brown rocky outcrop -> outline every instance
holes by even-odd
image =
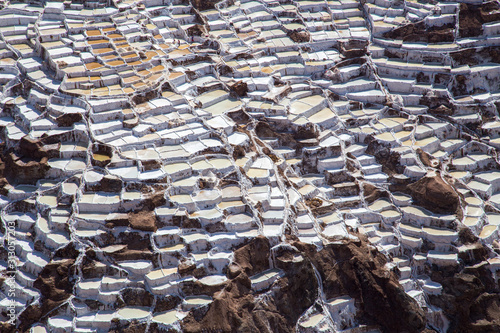
[[[234,251],[234,261],[244,273],[250,276],[258,273],[266,269],[269,265],[269,254],[270,248],[269,241],[264,237],[261,236],[256,238],[245,246],[241,247]],[[233,271],[234,267],[229,269]]]
[[[75,259],[64,259],[53,261],[44,267],[42,271],[34,282],[34,287],[40,291],[41,295],[41,300],[39,304],[33,304],[28,306],[20,315],[18,319],[19,325],[18,330],[12,330],[12,332],[22,332],[27,331],[30,326],[38,321],[44,316],[67,300],[72,295],[73,289],[73,282],[71,278],[73,266]],[[5,331],[3,327],[1,332],[9,332],[9,328],[5,327]]]
[[[317,138],[318,134],[318,130],[313,124],[309,123],[299,127],[293,131],[287,132],[279,132],[274,129],[271,124],[265,121],[259,121],[255,128],[255,132],[259,138],[263,139],[270,138],[277,138],[281,146],[287,146],[294,149],[299,150],[303,147],[311,146],[317,143],[315,139]]]
[[[149,325],[147,323],[141,322],[134,320],[130,322],[123,323],[118,320],[114,320],[108,333],[142,333],[148,331],[154,332],[158,331],[158,324],[152,323]],[[149,330],[148,329],[149,326]]]
[[[47,157],[44,157],[37,159],[24,158],[13,151],[5,156],[5,161],[6,167],[5,172],[7,179],[10,179],[20,183],[29,184],[35,184],[37,180],[44,178],[45,174],[49,170],[48,159]]]
[[[200,24],[194,24],[194,25],[187,29],[186,31],[189,37],[190,36],[201,36],[206,34],[207,32],[205,26]]]
[[[162,190],[153,190],[153,192],[149,194],[149,195],[141,204],[142,210],[147,210],[151,211],[155,209],[157,207],[164,205],[166,202],[165,196],[165,192]]]
[[[237,96],[241,97],[246,96],[248,91],[248,86],[246,82],[239,80],[241,81],[238,81],[233,84],[229,85],[229,87],[233,93],[234,92]]]
[[[485,260],[474,265],[468,266],[461,269],[453,270],[433,269],[431,276],[432,280],[442,284],[443,288],[441,295],[430,295],[430,302],[435,305],[441,307],[450,321],[450,326],[447,332],[454,333],[464,332],[477,333],[489,333],[500,332],[500,300],[499,287],[493,278],[489,265]]]
[[[298,43],[302,43],[309,42],[310,40],[310,33],[307,31],[295,31],[295,30],[287,33],[288,37],[290,37],[294,42]]]
[[[449,107],[446,106],[442,104],[441,105],[434,108],[429,109],[429,113],[438,116],[449,116],[453,115],[453,110]]]
[[[493,62],[500,63],[500,47],[496,46],[489,46],[491,47],[472,48],[462,49],[458,51],[454,52],[450,52],[450,56],[457,65],[464,65],[466,64],[472,66],[482,63]]]
[[[0,195],[8,195],[8,188],[10,184],[9,183],[6,178],[0,178]]]
[[[59,148],[60,144],[52,142],[51,138],[39,139],[34,139],[28,136],[24,136],[20,141],[18,146],[14,149],[11,148],[4,153],[3,159],[5,163],[5,175],[8,180],[13,183],[35,184],[36,181],[44,177],[49,168],[47,163],[49,158],[59,157]]]
[[[236,250],[234,262],[229,268],[228,275],[230,279],[224,289],[214,295],[214,300],[205,315],[200,318],[191,313],[183,320],[182,329],[187,332],[213,331],[222,332],[288,332],[295,331],[295,325],[301,314],[316,302],[318,295],[318,280],[315,275],[313,264],[320,274],[326,299],[347,294],[355,299],[358,310],[358,320],[364,324],[377,326],[384,332],[424,332],[426,323],[424,313],[413,298],[407,295],[399,284],[396,275],[385,269],[386,259],[381,253],[371,250],[366,241],[362,240],[328,245],[320,251],[313,245],[300,242],[289,237],[292,247],[278,248],[273,255],[275,266],[286,274],[274,283],[264,302],[252,291],[249,276],[269,268],[270,245],[267,239],[261,236]]]
[[[349,39],[344,41],[339,41],[339,50],[342,55],[346,58],[354,58],[363,56],[366,54],[368,46],[368,42],[363,40]]]
[[[352,241],[336,244],[329,244],[320,251],[316,251],[314,246],[298,242],[291,243],[310,259],[319,272],[323,281],[323,288],[327,299],[347,294],[356,300],[356,305],[359,310],[358,319],[366,324],[375,324],[384,332],[422,332],[425,328],[426,323],[424,313],[415,300],[406,294],[400,285],[395,274],[385,269],[386,258],[383,254],[371,249],[366,241],[362,239],[358,241]]]
[[[97,190],[105,192],[119,192],[122,190],[123,182],[119,177],[114,176],[110,175],[107,175],[102,178],[100,182],[97,186]]]
[[[130,227],[137,230],[153,232],[157,230],[156,219],[155,214],[151,211],[141,211],[137,212],[129,212],[129,219]]]
[[[371,184],[367,183],[363,183],[363,192],[365,199],[366,203],[371,203],[382,197],[387,197],[387,192],[382,190],[379,188]]]
[[[382,165],[382,171],[390,176],[396,174],[402,174],[404,170],[404,166],[400,165],[400,156],[398,153],[391,151],[390,146],[386,144],[382,143],[377,140],[372,136],[368,136],[364,143],[368,144],[366,151],[367,154],[373,155],[376,159],[378,163]]]
[[[73,124],[82,120],[82,115],[79,113],[66,113],[56,118],[56,121],[59,127],[69,127],[73,125]]]
[[[239,110],[228,112],[227,115],[229,117],[238,124],[247,124],[250,120],[250,116],[244,110],[240,109]]]
[[[451,185],[442,179],[441,175],[439,173],[427,175],[416,182],[407,186],[413,199],[416,203],[436,213],[455,213],[460,206],[460,199],[457,193]]]
[[[387,32],[383,35],[385,38],[402,40],[408,42],[424,42],[429,43],[450,42],[454,42],[454,24],[450,24],[436,27],[427,27],[423,21],[420,22],[407,24]]]
[[[437,168],[440,164],[439,160],[438,160],[431,156],[431,155],[420,148],[417,148],[416,152],[420,160],[424,166],[433,168]]]
[[[205,10],[214,9],[216,4],[221,0],[191,0],[190,3],[191,1],[192,6],[198,10],[202,11]],[[185,0],[186,3],[190,2],[187,0]]]
[[[459,17],[459,33],[460,37],[473,37],[481,35],[483,32],[483,24],[500,20],[500,13],[497,11],[500,9],[500,5],[495,1],[491,1],[480,4],[482,5],[477,5],[462,3],[460,4]]]
[[[308,260],[296,262],[288,260],[292,254],[290,250],[277,253],[277,263],[286,273],[285,277],[276,282],[276,286],[265,300],[257,298],[252,290],[249,276],[269,268],[270,244],[266,238],[260,236],[235,251],[235,263],[230,269],[228,274],[231,278],[225,288],[214,295],[214,300],[207,312],[201,318],[192,312],[185,318],[182,324],[183,331],[190,332],[212,331],[217,332],[289,332],[294,331],[296,321],[305,310],[313,304],[316,298],[317,286],[313,270]]]
[[[472,37],[481,35],[483,31],[482,25],[483,21],[478,7],[473,5],[462,3],[460,4],[459,19],[459,31],[460,37]]]

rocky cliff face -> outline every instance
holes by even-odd
[[[423,332],[426,325],[425,314],[413,298],[407,295],[399,283],[395,273],[387,270],[385,266],[388,260],[365,241],[358,239],[329,245],[318,251],[317,247],[289,238],[290,244],[274,250],[271,262],[269,240],[261,237],[235,250],[235,260],[229,268],[230,280],[224,289],[214,294],[214,302],[204,316],[188,315],[183,322],[183,330],[187,332],[199,332],[205,330],[228,332],[236,331],[243,332],[289,332],[294,330],[301,315],[310,308],[318,308],[321,314],[323,310],[321,305],[325,300],[347,295],[353,298],[360,310],[355,314],[360,323],[379,328],[384,332]],[[271,268],[270,264],[283,271],[284,276],[263,292],[252,291],[250,276],[260,273]]]

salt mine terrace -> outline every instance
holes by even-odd
[[[53,332],[198,332],[206,330],[264,332],[497,332],[500,328],[495,308],[498,297],[500,199],[499,142],[500,8],[497,2],[464,2],[315,0],[305,1],[261,0],[218,1],[180,0],[49,1],[36,3],[0,0],[0,235],[7,251],[0,252],[0,274],[3,282],[11,275],[12,256],[16,265],[14,282],[0,285],[0,308],[12,308],[18,318],[9,325],[9,313],[2,310],[0,331]]]

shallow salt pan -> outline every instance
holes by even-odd
[[[188,310],[190,310],[197,307],[209,305],[212,301],[212,297],[200,295],[201,296],[191,296],[185,297],[182,305],[183,309]]]
[[[144,319],[150,315],[150,309],[145,307],[126,307],[117,311],[117,316],[124,319],[129,320],[137,320]]]
[[[281,276],[282,272],[278,269],[270,269],[258,274],[251,277],[250,278],[252,285],[252,289],[256,290],[260,290],[268,288],[270,286]]]
[[[166,325],[170,325],[174,323],[180,319],[177,310],[171,310],[153,315],[152,320],[152,321],[157,323]]]
[[[317,326],[321,320],[322,320],[326,317],[322,314],[315,314],[307,319],[307,320],[301,323],[300,326],[304,327],[305,328],[311,328]]]

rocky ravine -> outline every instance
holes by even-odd
[[[112,0],[21,3],[0,0],[0,239],[0,332],[499,332],[500,174],[498,151],[500,144],[499,86],[500,78],[500,7],[498,2],[378,1],[254,1]],[[18,319],[9,323],[11,309]]]

